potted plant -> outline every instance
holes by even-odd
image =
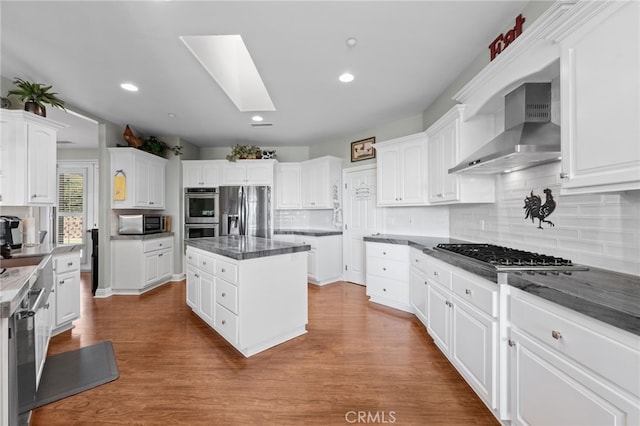
[[[262,152],[260,148],[256,146],[242,145],[235,145],[232,149],[232,153],[225,158],[229,161],[234,162],[239,159],[254,159],[261,158]]]
[[[159,156],[166,158],[167,151],[173,151],[174,155],[178,156],[182,154],[182,146],[170,146],[165,142],[161,140],[154,136],[149,136],[139,148],[140,149],[153,154]]]
[[[25,103],[24,108],[25,110],[46,118],[46,111],[45,104],[64,109],[64,102],[58,98],[56,92],[50,92],[52,85],[46,86],[39,83],[33,83],[19,78],[15,78],[13,83],[18,88],[8,91],[8,95],[16,95],[21,101]]]

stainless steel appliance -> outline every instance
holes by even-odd
[[[139,235],[157,233],[164,231],[164,216],[157,214],[124,214],[118,216],[118,232],[122,235]]]
[[[18,249],[22,247],[23,228],[21,219],[15,216],[0,216],[0,246],[7,244],[9,244],[12,249]]]
[[[219,234],[219,223],[199,223],[197,224],[185,224],[185,234],[184,239],[187,240],[191,239],[200,238],[217,237]]]
[[[220,235],[244,235],[271,238],[272,234],[271,219],[271,187],[267,186],[221,186],[220,189]]]
[[[483,266],[487,269],[503,272],[550,273],[555,274],[564,273],[569,274],[573,271],[583,271],[589,269],[582,265],[574,264],[571,260],[562,258],[489,244],[439,244],[434,248],[438,251],[446,253],[451,256]]]
[[[218,214],[219,216],[219,206],[218,201],[219,197],[218,188],[185,188],[184,192],[185,212],[185,223],[219,223]]]

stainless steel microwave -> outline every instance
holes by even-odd
[[[122,235],[140,235],[164,232],[164,216],[157,214],[123,214],[118,216],[118,233]]]

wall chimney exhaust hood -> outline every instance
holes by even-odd
[[[505,96],[505,131],[489,142],[476,152],[448,171],[450,173],[496,174],[508,171],[515,171],[559,160],[561,149],[560,127],[551,122],[551,83],[525,83]]]

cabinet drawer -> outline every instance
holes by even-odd
[[[215,269],[216,261],[213,257],[202,254],[198,254],[198,268],[201,272],[205,272],[211,275],[214,275]]]
[[[408,255],[407,251],[409,248],[408,246],[391,244],[375,243],[368,242],[366,245],[366,251],[367,257],[377,257],[402,261],[408,261]]]
[[[474,280],[461,276],[453,272],[452,280],[453,292],[458,295],[462,299],[466,301],[493,317],[497,317],[497,310],[498,290],[497,285],[489,282],[484,283],[482,279],[478,278]]]
[[[143,250],[145,253],[148,252],[162,249],[171,248],[173,244],[172,239],[168,238],[162,238],[149,240],[143,242]]]
[[[236,284],[237,282],[237,276],[238,274],[237,265],[218,259],[216,263],[215,275],[231,283]]]
[[[57,274],[61,274],[66,272],[78,270],[80,267],[80,261],[79,257],[75,256],[70,256],[58,257],[54,258],[54,267]]]
[[[193,266],[197,267],[199,266],[198,261],[198,255],[189,249],[186,254],[186,263]]]
[[[410,305],[409,292],[409,288],[408,284],[389,279],[378,277],[368,277],[366,291],[367,295],[372,296],[376,296],[394,300],[408,306]]]
[[[431,258],[430,258],[427,265],[427,278],[437,282],[450,290],[452,289],[452,272],[446,265]]]
[[[235,314],[238,314],[238,290],[236,286],[225,281],[221,279],[216,279],[216,302],[227,308],[227,309]]]
[[[640,353],[632,348],[615,340],[611,337],[597,331],[596,321],[588,318],[580,319],[567,313],[573,314],[570,310],[560,307],[553,306],[549,303],[540,303],[532,296],[516,294],[511,294],[510,313],[512,327],[516,327],[537,339],[558,352],[587,367],[635,395],[640,397]]]
[[[318,247],[318,241],[317,237],[314,237],[302,235],[296,235],[295,238],[296,243],[305,244],[306,244],[310,245],[312,250],[317,249]]]
[[[216,303],[215,308],[215,328],[226,340],[235,345],[237,344],[238,338],[238,317],[220,304]]]
[[[409,272],[409,268],[406,261],[402,261],[387,259],[383,259],[368,257],[367,260],[367,275],[374,275],[379,277],[404,281],[408,281]]]
[[[428,268],[428,257],[423,253],[417,249],[413,248],[414,249],[410,249],[410,265],[415,268],[424,273],[424,274],[428,274],[429,269]]]

